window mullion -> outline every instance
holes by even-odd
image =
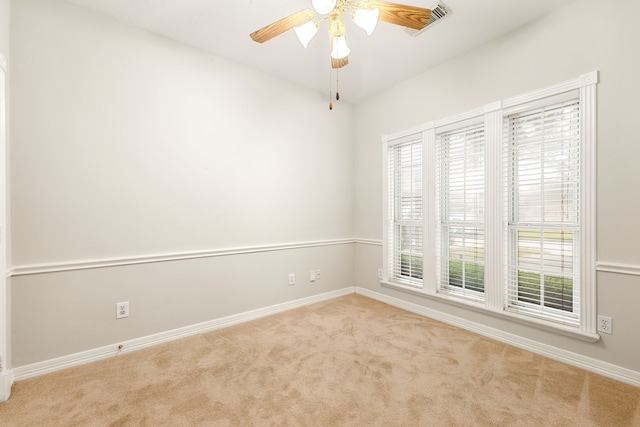
[[[427,293],[435,294],[437,289],[437,273],[436,260],[437,256],[436,245],[437,208],[436,197],[437,192],[436,185],[436,142],[435,131],[433,124],[429,124],[422,134],[424,146],[423,157],[423,234],[424,238],[423,243],[423,288]]]
[[[501,103],[486,105],[484,118],[485,134],[485,271],[485,299],[487,308],[496,311],[502,311],[504,307],[504,294],[503,290],[504,278],[504,224],[506,220],[504,207],[503,160],[503,124]]]
[[[545,327],[565,331],[578,328],[577,334],[593,339],[596,335],[595,258],[596,254],[595,199],[596,88],[599,73],[592,72],[556,85],[506,99],[485,107],[433,122],[383,138],[385,188],[384,192],[383,285],[405,289],[407,285],[420,289],[407,291],[424,293],[445,301],[460,297],[476,307],[483,303],[487,310]],[[420,165],[406,160],[414,155],[396,150],[422,142]],[[480,154],[480,133],[475,134],[471,129],[482,122],[485,153]],[[417,170],[410,169],[422,167],[421,183],[415,182]]]

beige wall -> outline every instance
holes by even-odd
[[[380,245],[335,245],[168,262],[33,274],[35,267],[76,266],[88,261],[310,241],[315,242],[354,237],[381,240],[381,136],[574,77],[587,71],[600,70],[598,137],[598,260],[640,266],[637,244],[640,231],[634,224],[640,210],[640,199],[629,196],[629,183],[640,183],[640,169],[634,163],[640,154],[634,127],[640,90],[639,30],[634,19],[640,11],[638,0],[623,0],[580,0],[541,20],[357,104],[327,112],[323,96],[58,1],[22,0],[12,3],[11,199],[13,250],[11,289],[13,363],[16,367],[348,286],[354,284],[562,349],[640,372],[640,347],[635,329],[640,317],[633,304],[640,299],[640,277],[598,272],[598,312],[614,317],[614,333],[594,345],[380,287],[375,274],[382,261]],[[114,302],[130,300],[131,318],[115,321]],[[305,277],[309,269],[322,268],[323,279],[311,285]],[[289,288],[285,280],[288,272],[296,272],[299,283]]]
[[[7,169],[6,154],[8,150],[9,130],[9,95],[10,89],[9,84],[10,74],[7,68],[3,84],[3,93],[5,105],[4,132],[0,137],[4,151],[0,157],[0,185],[2,189],[0,193],[0,226],[3,232],[0,238],[0,272],[4,274],[6,270],[8,254],[7,247],[7,241],[10,237],[10,231],[7,225],[8,223],[6,203],[7,193]],[[10,309],[9,304],[10,296],[6,285],[7,281],[3,278],[0,282],[0,358],[2,362],[0,369],[0,402],[9,397],[11,380],[3,377],[11,363],[10,352],[10,340],[8,332],[9,327]],[[10,48],[10,0],[0,0],[0,52],[9,66]]]
[[[640,198],[634,196],[633,188],[640,182],[640,169],[637,164],[640,154],[636,127],[640,94],[640,30],[636,18],[640,13],[640,2],[633,0],[579,0],[542,19],[482,47],[469,52],[358,104],[355,111],[356,140],[355,153],[355,233],[359,238],[381,239],[381,136],[469,110],[497,100],[555,84],[593,70],[600,70],[600,83],[598,87],[598,204],[598,262],[634,265],[640,272],[640,228],[636,226],[640,211]],[[603,335],[601,342],[590,344],[519,325],[383,288],[377,283],[376,272],[382,261],[381,246],[359,245],[356,251],[356,284],[502,330],[640,372],[640,342],[637,332],[640,316],[636,305],[640,299],[640,276],[598,272],[598,313],[613,316],[613,335]]]
[[[343,288],[352,283],[352,244],[342,245],[165,262],[22,276],[12,278],[13,330],[13,368],[114,344],[113,349],[119,343],[279,304]],[[131,315],[128,319],[115,320],[115,302],[129,301]],[[321,268],[322,278],[314,283],[308,281],[308,271]],[[286,281],[288,272],[296,273],[296,284],[290,287]]]
[[[9,54],[9,48],[10,40],[9,42],[10,24],[10,0],[0,0],[0,51],[7,57]]]
[[[126,266],[119,261],[142,257],[198,251],[215,251],[352,238],[352,170],[353,108],[347,103],[329,112],[325,97],[252,70],[59,1],[23,0],[12,3],[12,103],[11,202],[13,245],[12,307],[13,363],[15,367],[353,285],[351,244]],[[97,260],[117,264],[106,268],[34,274],[34,266],[49,268],[62,264],[66,270]],[[115,302],[130,301],[131,318],[115,321]],[[309,269],[322,269],[322,279],[310,285],[308,279]],[[298,284],[288,287],[287,274],[297,272]]]
[[[14,102],[13,183],[16,195],[13,199],[14,264],[22,265],[127,255],[280,243],[352,236],[351,142],[352,110],[347,103],[332,111],[322,107],[322,96],[174,42],[126,26],[59,1],[26,0],[14,3],[12,41],[15,54]]]

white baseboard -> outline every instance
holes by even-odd
[[[545,344],[461,318],[400,299],[360,287],[356,287],[356,293],[388,304],[399,308],[455,326],[546,357],[610,378],[635,386],[640,388],[640,372],[635,371],[606,362]]]
[[[10,396],[13,382],[13,375],[11,371],[5,371],[0,374],[0,403],[8,400]]]
[[[13,382],[104,359],[131,352],[166,342],[239,324],[270,315],[338,297],[356,293],[420,315],[435,319],[540,355],[635,386],[640,388],[640,372],[635,371],[535,341],[416,304],[360,287],[347,287],[342,289],[242,313],[160,333],[65,356],[15,368],[0,375],[0,402],[9,398]],[[122,344],[122,350],[118,350],[118,344]]]
[[[81,365],[127,353],[170,341],[235,325],[270,315],[342,296],[355,293],[355,287],[351,286],[345,288],[300,299],[245,312],[156,334],[81,352],[27,365],[16,367],[12,370],[11,382],[46,374],[67,368]],[[122,349],[118,349],[119,345],[122,345]]]

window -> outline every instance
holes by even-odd
[[[391,244],[391,253],[389,259],[389,269],[394,279],[409,285],[421,285],[423,277],[423,256],[422,252],[423,240],[422,226],[423,214],[423,194],[422,177],[423,143],[419,137],[414,137],[392,146],[388,149],[389,169],[390,180],[389,185],[389,240]]]
[[[478,124],[438,134],[437,139],[438,221],[439,251],[438,255],[439,277],[438,284],[441,291],[479,298],[483,298],[484,288],[484,180],[484,125]]]
[[[382,284],[444,301],[453,301],[502,316],[588,340],[597,340],[595,318],[595,92],[597,71],[548,88],[507,99],[452,117],[428,123],[408,131],[383,137],[385,186],[385,201],[383,245],[385,257]]]
[[[579,322],[580,287],[579,262],[580,236],[580,102],[578,98],[564,102],[526,110],[520,113],[510,115],[505,118],[506,152],[508,168],[508,214],[507,305],[509,309],[537,316],[554,318],[573,325]]]

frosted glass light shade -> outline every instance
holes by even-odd
[[[312,0],[312,6],[315,11],[320,14],[326,15],[334,9],[336,5],[336,0]]]
[[[372,34],[375,28],[378,21],[379,13],[379,8],[373,9],[357,9],[354,14],[353,19],[354,23],[364,30],[368,36]]]
[[[318,29],[317,23],[313,21],[309,21],[302,25],[294,27],[294,31],[298,39],[305,49],[306,49],[308,45],[311,40],[315,35],[317,33]]]
[[[332,50],[330,54],[332,58],[337,59],[342,59],[348,56],[350,52],[350,50],[346,43],[346,38],[343,36],[339,37],[333,37],[333,46]]]

